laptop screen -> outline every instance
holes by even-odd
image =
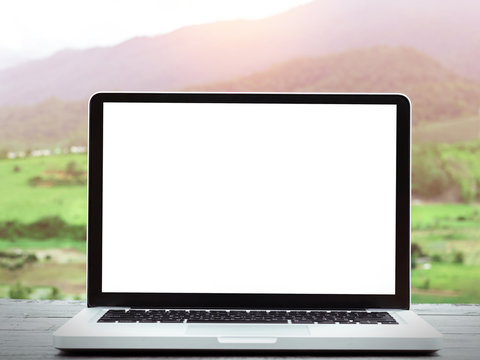
[[[104,102],[103,107],[103,199],[102,222],[102,292],[125,293],[361,294],[394,295],[395,289],[396,137],[396,104],[325,104]]]

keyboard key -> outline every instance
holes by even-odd
[[[181,323],[185,322],[192,323],[268,323],[285,324],[289,323],[296,324],[356,324],[398,324],[392,316],[386,312],[344,311],[301,311],[297,310],[289,311],[279,311],[275,310],[271,311],[257,310],[248,311],[242,310],[234,310],[230,311],[222,310],[156,310],[134,310],[109,310],[97,321],[100,323],[172,323]]]

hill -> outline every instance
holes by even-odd
[[[50,98],[32,106],[5,106],[0,108],[0,157],[5,156],[6,151],[36,149],[40,148],[67,147],[73,145],[87,145],[87,113],[88,105],[86,100],[82,101],[65,101],[54,98]]]
[[[434,143],[452,144],[456,143],[480,139],[480,114],[448,121],[427,123],[414,127],[413,132],[413,144]]]
[[[364,49],[358,49],[327,56],[297,59],[279,65],[265,71],[235,80],[188,88],[189,90],[206,91],[266,91],[285,92],[289,91],[302,92],[398,92],[406,94],[412,100],[413,124],[438,122],[466,116],[476,115],[480,106],[480,83],[468,80],[447,69],[429,57],[412,48],[373,47]]]
[[[463,78],[422,53],[410,48],[373,47],[365,49],[358,49],[327,56],[296,59],[275,66],[266,71],[230,81],[185,88],[189,91],[239,91],[298,92],[401,92],[409,96],[413,103],[414,137],[415,143],[430,142],[455,142],[476,139],[479,129],[478,110],[480,106],[480,84]],[[7,106],[0,108],[0,150],[22,150],[45,147],[49,148],[73,145],[85,145],[87,140],[87,100],[77,101],[68,101],[52,98],[33,105]]]
[[[150,37],[138,37],[112,47],[100,47],[81,50],[65,50],[45,59],[29,62],[0,71],[0,104],[33,104],[50,97],[66,99],[80,99],[89,97],[93,92],[101,90],[171,90],[199,84],[222,81],[250,74],[296,57],[317,56],[376,45],[407,46],[415,48],[434,58],[448,68],[467,77],[480,79],[480,33],[478,29],[478,15],[480,11],[480,2],[465,0],[450,1],[446,0],[407,0],[393,3],[382,0],[340,0],[336,1],[319,0],[263,20],[222,22],[186,27],[171,33]]]

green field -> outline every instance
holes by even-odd
[[[476,266],[480,266],[480,217],[479,212],[480,206],[471,204],[429,204],[425,205],[417,205],[412,207],[412,243],[418,244],[424,253],[438,262],[452,262],[455,255],[461,253],[463,259],[462,264]]]
[[[87,190],[85,186],[43,186],[33,187],[29,185],[29,179],[39,176],[49,176],[44,173],[64,170],[70,162],[75,162],[79,168],[86,170],[87,158],[85,154],[68,154],[47,157],[16,159],[0,159],[0,177],[1,181],[0,194],[1,203],[0,212],[0,221],[17,220],[23,223],[30,223],[47,216],[58,216],[70,224],[86,225]]]
[[[437,263],[434,262],[428,270],[420,268],[412,271],[411,285],[413,289],[412,300],[414,302],[456,303],[479,303],[480,295],[479,283],[480,275],[480,266],[476,265],[451,264]]]
[[[416,267],[412,270],[412,301],[419,303],[480,303],[480,204],[457,204],[416,204],[412,206],[412,241],[421,251],[421,256],[415,256]],[[0,239],[0,297],[55,298],[85,298],[85,258],[86,244],[84,240],[69,238],[32,238],[13,237]],[[75,162],[77,169],[86,169],[86,155],[82,155],[63,155],[15,160],[0,160],[0,174],[2,181],[0,192],[2,203],[0,210],[0,224],[10,221],[15,221],[26,227],[46,217],[57,216],[70,225],[86,225],[86,185],[32,186],[28,179],[40,176],[44,177],[51,173],[64,171],[69,163]]]
[[[424,204],[412,206],[412,242],[418,245],[424,254],[411,273],[412,302],[456,303],[480,303],[480,205],[472,204]]]
[[[412,230],[433,229],[457,227],[472,227],[474,228],[480,224],[480,205],[470,204],[426,204],[416,205],[414,204],[411,209],[411,222]]]
[[[33,238],[0,238],[0,252],[7,255],[11,253],[20,254],[17,259],[0,258],[0,297],[8,297],[12,295],[16,297],[41,298],[85,298],[85,260],[86,242],[81,240],[52,238],[41,239]],[[85,185],[33,186],[28,181],[35,177],[49,178],[52,174],[61,175],[67,169],[68,165],[74,163],[76,170],[86,171],[87,158],[85,154],[68,154],[46,157],[15,159],[0,159],[0,176],[2,183],[0,190],[1,205],[0,210],[0,222],[16,221],[25,227],[44,218],[57,216],[69,225],[86,226],[87,193]],[[34,254],[37,260],[31,263],[26,263],[13,270],[8,267],[22,262],[28,254]]]
[[[57,238],[41,239],[33,239],[21,238],[13,240],[0,239],[0,251],[7,251],[10,249],[18,249],[24,251],[28,251],[32,249],[38,250],[53,249],[74,249],[82,253],[86,253],[86,242],[78,240],[70,239],[61,239]]]

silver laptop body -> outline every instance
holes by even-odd
[[[409,351],[431,352],[440,349],[443,337],[410,309],[410,149],[411,136],[410,103],[404,95],[393,94],[171,93],[96,93],[89,101],[89,178],[87,307],[52,334],[54,346],[62,350],[118,350]]]

